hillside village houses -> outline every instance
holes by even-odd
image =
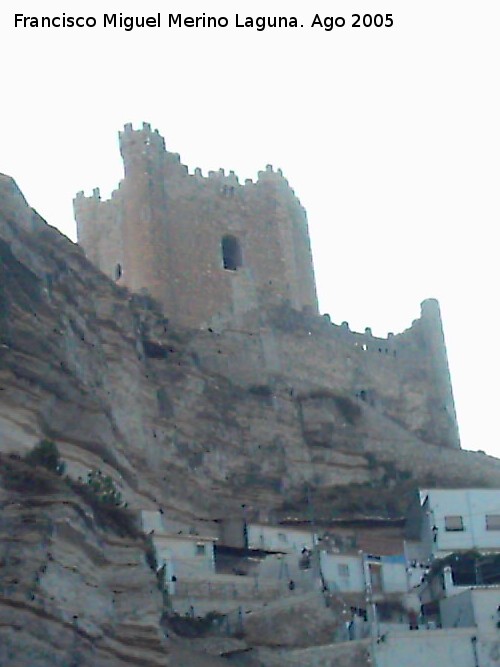
[[[252,615],[277,605],[283,610],[288,605],[315,604],[341,616],[331,643],[370,638],[372,656],[377,667],[420,667],[424,664],[452,664],[456,667],[489,667],[500,664],[500,489],[421,489],[404,520],[364,519],[316,524],[291,519],[279,523],[231,518],[191,525],[171,520],[164,512],[142,511],[143,530],[151,537],[173,611],[183,616],[202,617],[211,612],[218,614],[218,630],[230,636],[243,632]]]
[[[163,567],[165,580],[174,612],[201,616],[213,610],[223,613],[239,608],[244,614],[279,597],[295,596],[314,591],[343,599],[349,612],[357,610],[366,621],[370,615],[367,606],[374,605],[371,621],[377,624],[377,633],[416,626],[421,628],[482,626],[489,630],[496,629],[500,617],[500,491],[491,489],[433,489],[420,491],[406,519],[405,540],[401,530],[392,529],[393,537],[381,539],[383,522],[364,531],[355,527],[330,526],[290,523],[275,524],[239,519],[228,519],[191,526],[170,519],[160,512],[142,511],[143,532],[151,535],[159,567]],[[493,564],[498,577],[489,581],[454,578],[453,565],[441,560],[463,552],[464,558],[474,550],[484,558],[499,557]],[[479,562],[480,570],[488,566],[487,562]]]

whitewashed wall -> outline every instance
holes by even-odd
[[[435,542],[429,535],[424,536],[430,545],[434,556],[439,557],[457,550],[473,549],[500,549],[500,530],[488,530],[486,526],[486,515],[500,515],[500,490],[488,489],[438,489],[421,491],[421,497],[428,496],[427,534],[432,530],[433,525],[437,527],[437,534]],[[462,531],[446,531],[445,516],[462,516],[464,528]]]
[[[362,560],[359,555],[349,555],[335,554],[324,552],[320,552],[320,560],[322,573],[326,584],[331,591],[353,592],[357,592],[361,593],[365,591],[365,584],[363,572]]]
[[[154,536],[153,540],[156,550],[158,563],[161,565],[163,562],[168,563],[168,569],[170,576],[175,575],[178,579],[197,578],[215,573],[214,543],[209,541],[202,541],[195,537],[187,536],[168,536]],[[197,548],[197,544],[203,544],[205,553],[199,554]]]
[[[481,631],[490,632],[497,632],[500,638],[500,631],[497,627],[497,622],[500,622],[500,613],[498,609],[500,605],[500,587],[488,587],[471,589],[444,599],[440,601],[441,618],[443,627],[478,627]]]
[[[249,524],[247,528],[248,540],[248,544],[249,548],[273,551],[292,552],[300,553],[305,546],[311,550],[313,546],[313,537],[310,530],[295,529],[284,526],[272,526],[256,524]]]
[[[377,667],[498,667],[500,663],[500,638],[497,634],[478,634],[476,629],[450,629],[446,630],[424,630],[393,633],[388,633],[384,641],[375,646]],[[472,637],[477,637],[475,642]]]

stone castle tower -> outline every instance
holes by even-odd
[[[318,309],[306,214],[281,172],[268,167],[259,174],[256,183],[248,180],[242,186],[233,172],[226,175],[222,169],[203,177],[199,168],[192,175],[180,161],[179,155],[166,150],[163,137],[144,122],[142,129],[135,131],[129,123],[119,135],[120,148],[124,163],[125,177],[109,201],[101,201],[98,188],[90,198],[79,192],[74,201],[79,241],[90,260],[117,283],[137,292],[145,290],[161,303],[168,318],[185,326],[198,327],[209,322],[214,316],[248,311],[267,303],[287,303],[294,309],[317,313]]]
[[[366,410],[374,410],[392,423],[402,425],[424,441],[445,447],[459,448],[459,436],[439,305],[433,298],[423,302],[421,316],[404,333],[377,339],[368,327],[364,333],[352,332],[346,323],[335,325],[326,317],[319,317],[306,213],[281,173],[269,167],[256,180],[240,185],[234,173],[210,172],[205,179],[198,168],[191,175],[177,154],[166,151],[164,139],[146,123],[140,131],[127,124],[119,136],[126,175],[109,200],[102,202],[97,188],[90,198],[79,192],[74,201],[79,241],[91,261],[113,280],[135,292],[146,291],[160,302],[167,317],[177,324],[198,329],[203,343],[195,350],[204,367],[220,374],[229,374],[232,382],[250,386],[271,385],[277,378],[295,388],[293,393],[305,393],[321,388],[361,402]],[[271,323],[279,308],[265,309],[270,318],[265,324],[259,315],[265,306],[282,306],[279,322]]]

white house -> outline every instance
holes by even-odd
[[[363,562],[360,554],[339,554],[320,551],[320,562],[321,570],[325,584],[331,592],[337,591],[363,593],[366,588],[363,569]]]
[[[361,593],[365,592],[369,583],[373,593],[382,597],[388,594],[397,593],[404,594],[409,590],[406,562],[403,554],[391,556],[370,556],[362,553],[354,554],[331,553],[323,551],[320,554],[320,562],[323,578],[330,591],[351,592]]]
[[[180,534],[155,533],[153,539],[159,566],[166,565],[166,581],[172,582],[174,576],[176,580],[197,579],[215,575],[214,538],[180,533]]]
[[[215,574],[215,562],[214,545],[217,540],[215,536],[199,535],[193,527],[167,518],[161,512],[142,510],[141,517],[143,531],[152,538],[159,567],[164,565],[166,570],[166,581],[170,583],[182,579],[196,579]]]
[[[475,549],[479,551],[500,551],[500,489],[428,489],[419,491],[419,507],[409,518],[410,529],[413,529],[417,541],[408,551],[414,550],[420,557],[430,559],[441,558],[453,552]]]

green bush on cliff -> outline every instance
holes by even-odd
[[[66,478],[66,482],[74,492],[84,499],[87,504],[92,508],[95,521],[102,528],[112,530],[123,536],[132,537],[136,539],[141,538],[142,534],[138,525],[136,516],[127,508],[127,504],[123,502],[122,495],[117,489],[112,478],[98,470],[91,470],[87,475],[86,481],[80,477],[77,481]]]
[[[65,473],[65,464],[61,459],[57,446],[53,441],[46,439],[42,439],[25,457],[25,461],[29,464],[36,467],[39,466],[43,467],[61,476]]]
[[[119,507],[123,507],[124,505],[121,493],[117,489],[113,480],[109,475],[103,475],[100,470],[91,470],[87,476],[87,483],[90,488],[98,500],[104,504]]]

